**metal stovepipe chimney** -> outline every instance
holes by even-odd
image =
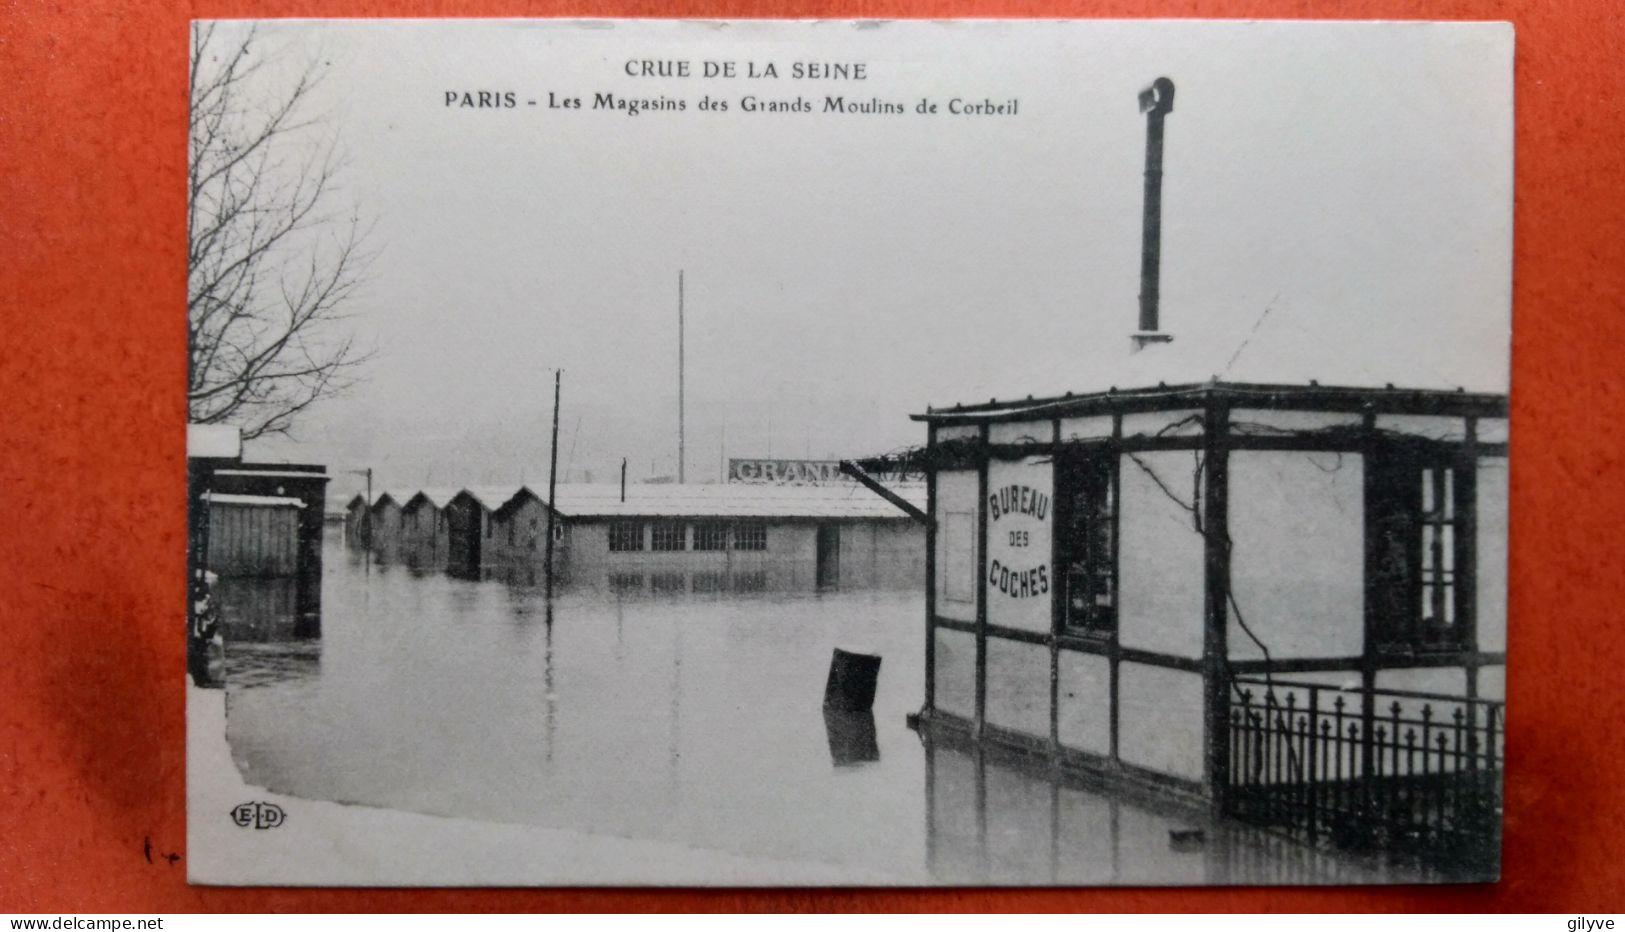
[[[1141,284],[1139,299],[1139,331],[1132,336],[1134,350],[1138,350],[1150,343],[1170,341],[1172,336],[1159,330],[1159,299],[1162,180],[1164,119],[1173,109],[1175,86],[1168,77],[1160,77],[1138,95],[1140,110],[1147,114],[1147,136],[1144,181]]]

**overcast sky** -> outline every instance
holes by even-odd
[[[924,429],[906,417],[931,405],[1062,390],[1126,348],[1137,312],[1144,126],[1135,95],[1161,74],[1177,82],[1175,110],[1167,119],[1161,317],[1178,341],[1229,351],[1270,311],[1269,330],[1315,343],[1381,381],[1507,388],[1511,241],[1511,38],[1503,26],[1104,23],[800,25],[422,23],[269,24],[262,49],[328,63],[318,102],[349,159],[343,194],[374,220],[377,257],[351,323],[377,354],[354,392],[312,410],[292,442],[258,442],[250,455],[327,463],[333,472],[372,465],[384,485],[454,485],[545,479],[553,368],[565,370],[560,467],[607,482],[627,456],[632,478],[675,471],[677,274],[686,271],[689,480],[716,478],[724,439],[728,456],[824,457],[880,452],[923,441]],[[628,78],[626,59],[773,61],[865,62],[862,82]],[[903,103],[908,115],[739,113],[743,95],[822,103],[827,94]],[[593,93],[685,99],[684,113],[547,110],[548,92],[591,100]],[[915,103],[956,97],[1020,100],[1017,116],[917,116]],[[514,91],[513,109],[448,109],[447,91]],[[726,115],[698,111],[704,94],[730,101]]]

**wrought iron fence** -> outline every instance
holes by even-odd
[[[1311,842],[1349,849],[1386,851],[1468,871],[1484,871],[1499,861],[1505,704],[1495,701],[1407,691],[1346,689],[1333,685],[1238,677],[1232,681],[1225,808],[1229,814],[1250,823],[1288,831]]]

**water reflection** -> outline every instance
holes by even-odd
[[[843,866],[877,883],[1183,883],[1360,882],[1371,877],[1329,860],[1306,864],[1268,838],[1214,832],[1198,851],[1173,851],[1168,831],[1191,826],[1182,814],[1098,793],[1054,775],[920,738],[904,724],[924,693],[921,589],[852,591],[774,590],[767,575],[627,568],[561,587],[551,606],[527,576],[473,582],[349,560],[330,548],[324,585],[325,624],[320,641],[299,637],[287,595],[272,585],[221,586],[227,634],[228,737],[235,761],[250,782],[278,792],[464,818],[539,825],[670,841],[751,856]],[[825,713],[821,707],[832,651],[859,642],[885,658],[871,713]]]
[[[284,642],[316,637],[320,634],[320,614],[301,614],[299,607],[298,578],[291,576],[279,577],[230,577],[217,579],[212,585],[212,597],[223,633],[228,642],[249,643]]]
[[[981,751],[960,740],[925,738],[928,870],[938,882],[973,884],[1156,885],[1264,885],[1410,883],[1434,879],[1409,867],[1313,849],[1250,827],[1211,818],[1198,806],[1177,804],[1148,793],[1122,790],[1107,792],[1083,777],[1054,770],[1046,763],[989,750]]]
[[[836,767],[854,766],[878,761],[880,756],[873,713],[869,711],[848,711],[826,708],[823,712],[831,759]]]

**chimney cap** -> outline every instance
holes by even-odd
[[[1175,91],[1175,84],[1168,77],[1160,77],[1138,95],[1139,108],[1142,113],[1165,114],[1173,110]]]
[[[1163,331],[1140,331],[1130,335],[1132,347],[1132,352],[1138,352],[1150,345],[1168,343],[1172,342],[1174,334]]]

